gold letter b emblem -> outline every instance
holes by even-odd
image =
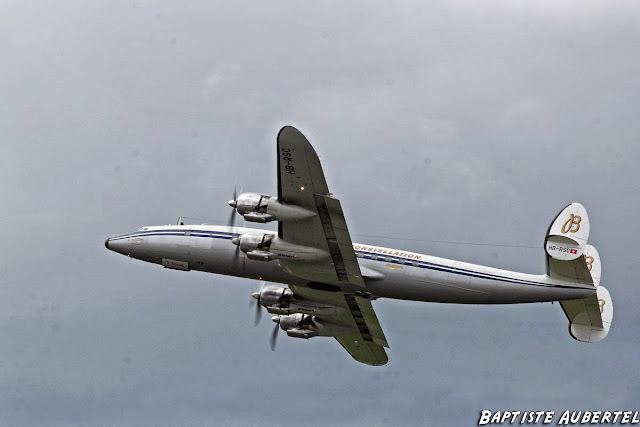
[[[577,215],[571,214],[570,218],[563,225],[561,230],[563,234],[565,234],[569,232],[573,233],[577,232],[580,228],[580,224],[582,219],[581,217]]]
[[[593,266],[594,258],[591,256],[587,256],[586,254],[582,255],[584,256],[588,270],[591,271]]]

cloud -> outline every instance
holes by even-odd
[[[637,182],[639,86],[637,3],[493,1],[481,5],[462,2],[189,3],[69,2],[39,9],[14,2],[11,23],[1,28],[8,66],[0,68],[1,193],[5,225],[1,250],[0,323],[3,339],[1,413],[6,424],[166,424],[286,424],[281,408],[295,406],[295,416],[309,424],[469,424],[485,408],[617,408],[637,402],[640,382],[634,357],[638,349],[634,249]],[[465,245],[438,242],[503,243],[524,246],[539,246],[549,223],[558,210],[573,200],[585,203],[591,217],[593,242],[605,260],[603,279],[617,304],[614,325],[607,341],[593,346],[576,344],[567,334],[565,317],[557,305],[463,306],[380,300],[373,303],[392,347],[390,365],[381,369],[359,366],[331,339],[296,340],[281,336],[276,354],[268,349],[269,324],[254,328],[247,307],[253,283],[238,278],[169,271],[105,251],[104,238],[145,225],[174,223],[178,215],[226,221],[234,182],[245,191],[276,192],[275,139],[280,126],[293,124],[307,135],[320,154],[331,190],[341,201],[353,240],[534,273],[544,272],[543,249]]]

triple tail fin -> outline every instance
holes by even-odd
[[[561,280],[566,283],[573,283],[577,286],[593,286],[595,292],[590,296],[582,299],[559,301],[569,321],[569,333],[574,339],[584,342],[598,342],[607,336],[611,325],[613,314],[613,306],[611,297],[607,289],[600,285],[601,273],[601,262],[600,257],[595,247],[587,244],[590,228],[589,218],[584,207],[578,203],[572,203],[563,209],[556,217],[550,226],[545,239],[546,263],[546,269],[547,275],[554,279]]]

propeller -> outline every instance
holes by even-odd
[[[266,283],[265,281],[260,281],[261,286],[260,287],[259,291],[252,293],[252,297],[256,300],[250,300],[250,305],[254,303],[256,307],[255,311],[255,315],[254,326],[256,326],[259,324],[261,317],[261,309],[262,305],[260,303],[260,298],[262,290],[264,287]]]
[[[231,241],[236,247],[232,264],[232,270],[236,272],[238,268],[237,264],[240,257],[239,258],[241,248],[240,247],[240,239],[239,235],[236,237],[232,237]]]
[[[228,202],[232,209],[230,216],[227,222],[227,226],[234,228],[235,226],[236,211],[237,201],[237,188],[234,183],[233,199]],[[233,260],[232,269],[237,272],[237,265],[239,257],[240,247],[240,241],[239,236],[233,237],[231,241],[236,247]]]
[[[235,226],[236,211],[237,201],[237,188],[234,184],[233,199],[228,202],[229,205],[233,208],[227,223],[228,226],[233,227]]]
[[[270,338],[270,347],[272,351],[275,351],[276,341],[277,343],[278,332],[280,320],[280,316],[272,316],[271,320],[276,323],[275,327]]]

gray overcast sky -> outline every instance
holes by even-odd
[[[0,422],[9,425],[160,425],[245,424],[475,425],[480,410],[640,410],[637,255],[640,112],[640,3],[633,1],[349,1],[190,2],[122,1],[45,1],[4,1],[0,6],[0,193],[5,221],[0,248]],[[106,251],[104,238],[146,225],[174,223],[178,215],[225,220],[234,181],[245,190],[276,193],[275,140],[279,127],[291,123],[308,136],[322,158],[330,189],[341,199],[353,240],[534,273],[544,271],[542,241],[549,222],[564,205],[579,200],[591,214],[591,240],[603,258],[603,281],[615,299],[614,325],[606,341],[589,346],[572,340],[560,305],[463,306],[380,300],[374,304],[391,346],[389,364],[379,369],[357,364],[331,339],[295,340],[281,336],[276,353],[269,351],[267,318],[255,329],[248,302],[255,283],[234,278],[166,270]],[[432,241],[476,242],[538,247],[529,248],[440,244]]]

